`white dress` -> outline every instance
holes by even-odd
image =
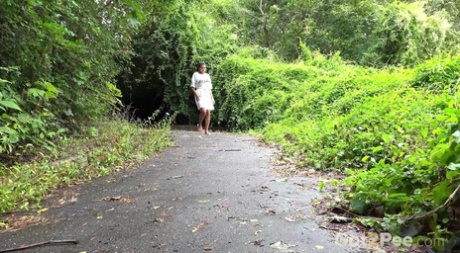
[[[192,80],[191,87],[196,89],[197,92],[199,97],[199,101],[195,100],[198,109],[199,111],[202,107],[203,108],[207,110],[214,110],[214,106],[212,100],[212,84],[211,80],[210,75],[206,73],[200,74],[199,72],[195,72],[192,77]]]

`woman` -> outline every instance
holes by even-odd
[[[199,118],[197,126],[197,130],[200,132],[203,130],[202,125],[203,120],[205,119],[205,134],[209,135],[209,129],[211,117],[211,111],[214,110],[214,106],[215,102],[212,93],[212,85],[210,75],[206,73],[206,65],[203,61],[197,64],[197,72],[194,73],[192,77],[191,86],[190,86],[195,98],[195,100],[197,107],[200,112]]]

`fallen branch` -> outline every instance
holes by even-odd
[[[78,244],[78,241],[74,240],[50,240],[52,241],[43,242],[29,245],[23,246],[16,248],[12,248],[4,250],[0,250],[0,253],[12,252],[17,251],[33,248],[48,245],[69,244]]]
[[[406,217],[407,222],[408,221],[426,218],[427,217],[429,217],[436,213],[440,210],[446,207],[449,203],[457,194],[460,190],[460,185],[458,185],[456,189],[454,191],[444,203],[444,204],[428,212],[421,214],[417,214]]]

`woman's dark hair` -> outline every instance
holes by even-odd
[[[205,62],[199,62],[199,64],[198,62],[196,66],[197,70],[199,70],[201,66],[206,65]]]

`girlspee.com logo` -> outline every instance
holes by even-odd
[[[376,250],[385,246],[405,247],[408,248],[416,245],[421,246],[442,246],[446,243],[446,239],[441,239],[421,238],[415,239],[409,236],[402,237],[398,236],[394,236],[389,233],[381,233],[369,232],[364,235],[351,235],[344,233],[335,233],[334,238],[335,243],[346,246],[355,248],[370,249]]]

